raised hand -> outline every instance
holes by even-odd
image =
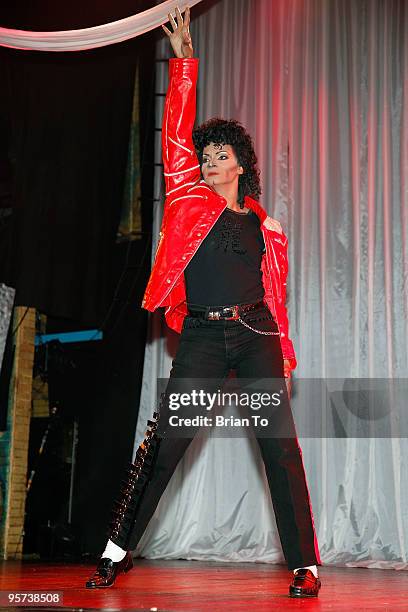
[[[184,21],[178,6],[176,8],[176,15],[177,23],[171,13],[168,14],[169,20],[173,29],[173,33],[164,25],[161,26],[169,38],[176,57],[181,58],[189,58],[193,57],[193,51],[192,42],[189,30],[190,18],[190,11],[189,6],[185,8]]]

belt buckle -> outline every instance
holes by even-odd
[[[210,311],[207,316],[207,319],[210,320],[220,320],[220,315],[219,311]]]
[[[237,320],[239,317],[239,308],[237,305],[229,307],[225,307],[222,309],[223,315],[223,319],[228,320]],[[231,316],[224,316],[225,311],[229,311],[231,312]]]

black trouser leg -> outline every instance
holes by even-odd
[[[297,439],[295,426],[283,374],[283,360],[279,336],[268,336],[252,332],[252,336],[243,336],[238,343],[237,362],[237,375],[242,378],[253,379],[261,378],[268,379],[281,379],[284,392],[277,416],[275,437],[257,437],[264,463],[283,552],[289,569],[306,566],[321,564],[315,531],[313,517],[302,458],[302,453]],[[262,331],[271,331],[279,329],[273,320],[257,320],[255,315],[248,322],[253,327]],[[283,431],[285,437],[279,437],[279,431]]]
[[[263,458],[282,548],[289,569],[313,565],[320,565],[320,558],[314,528],[313,519],[300,448],[295,438],[280,439],[268,438],[257,438]]]

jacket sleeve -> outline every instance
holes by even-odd
[[[272,232],[278,237],[274,242],[274,250],[277,260],[277,264],[279,268],[280,280],[280,295],[275,304],[277,321],[280,333],[280,338],[283,356],[283,358],[290,360],[291,369],[295,369],[297,364],[296,357],[292,341],[289,336],[289,324],[286,305],[286,283],[288,271],[288,241],[286,236],[277,232]]]
[[[200,179],[200,169],[192,138],[192,133],[196,111],[196,86],[198,71],[198,58],[171,58],[169,62],[169,84],[164,107],[162,130],[162,152],[166,190],[166,196],[172,194],[176,197],[178,187],[189,182],[193,183]]]

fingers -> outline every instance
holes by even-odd
[[[185,8],[184,19],[184,25],[188,28],[190,24],[190,9],[188,6]]]
[[[188,29],[190,22],[190,10],[188,6],[185,8],[185,12],[184,21],[179,7],[177,6],[175,10],[176,12],[176,16],[177,22],[171,13],[168,13],[168,19],[172,26],[174,32],[177,28],[181,28],[184,24]],[[167,28],[167,32],[171,33]]]
[[[183,41],[186,44],[191,44],[191,36],[189,31],[187,27],[183,27],[182,33]]]
[[[190,16],[190,10],[188,6],[185,8],[184,21],[181,13],[180,8],[177,6],[175,10],[176,12],[176,18],[170,13],[168,13],[168,19],[172,27],[173,32],[162,23],[162,27],[167,36],[173,39],[175,35],[180,36],[183,44],[191,47],[191,38],[189,30]]]
[[[174,18],[170,12],[168,15],[168,17],[170,22],[173,28],[173,30],[174,32],[177,28],[177,24]]]
[[[183,26],[183,19],[180,10],[181,9],[177,6],[175,10],[176,10],[176,14],[177,22],[178,26],[181,27]]]

